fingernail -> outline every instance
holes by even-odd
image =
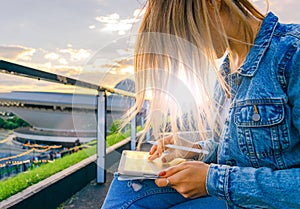
[[[164,158],[161,159],[163,163],[166,163],[168,161]]]
[[[160,176],[165,176],[166,175],[166,171],[163,171],[158,174]]]

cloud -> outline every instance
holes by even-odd
[[[49,52],[43,51],[44,54],[45,52],[44,59],[46,59],[48,61],[61,64],[62,65],[74,64],[78,64],[80,65],[84,63],[91,55],[91,50],[79,49],[65,48],[67,49],[56,49],[55,52]]]
[[[142,17],[145,13],[146,9],[144,8],[142,9],[137,9],[133,12],[133,16],[136,17]]]
[[[92,30],[96,28],[96,26],[94,25],[90,25],[89,28],[90,29]]]
[[[98,85],[106,87],[113,87],[118,83],[123,80],[128,78],[133,79],[133,75],[131,73],[125,72],[122,74],[118,73],[114,73],[114,71],[105,72],[101,71],[93,71],[95,72],[89,71],[82,71],[78,77],[79,80],[84,81]]]
[[[16,45],[4,45],[0,46],[0,57],[11,60],[16,61],[18,60],[29,61],[31,60],[36,51],[36,49],[22,46]]]
[[[61,56],[56,53],[52,52],[53,53],[48,53],[44,55],[44,58],[50,60],[58,60],[60,57]]]
[[[85,61],[90,57],[92,52],[90,51],[92,50],[80,49],[75,49],[69,48],[67,49],[60,49],[59,52],[64,54],[68,54],[70,59],[70,61],[75,62]]]
[[[140,10],[135,10],[134,14],[132,15],[135,17],[129,18],[121,19],[120,15],[116,13],[111,14],[107,16],[99,16],[95,18],[97,21],[104,24],[104,26],[101,31],[116,32],[120,35],[125,35],[127,31],[131,30],[132,26],[140,20],[138,17],[140,17]]]
[[[53,67],[53,72],[54,70],[57,74],[69,77],[73,77],[73,78],[78,76],[82,69],[81,67],[77,66],[67,66],[61,65],[63,66],[57,65]]]
[[[118,83],[123,80],[128,78],[133,79],[133,57],[128,57],[124,58],[114,59],[109,60],[103,59],[100,58],[88,63],[83,67],[81,72],[80,73],[77,78],[80,80],[89,82],[98,85],[110,87],[113,87]]]
[[[132,58],[128,57],[130,58],[123,58],[118,60],[114,60],[113,63],[108,63],[101,65],[102,70],[103,69],[106,69],[106,72],[109,74],[115,74],[121,76],[128,75],[133,75],[134,71],[133,64],[133,58],[131,57]]]
[[[67,65],[68,63],[68,61],[64,58],[60,58],[58,61],[59,63],[63,65]]]
[[[2,59],[22,65],[30,67],[48,72],[58,73],[67,76],[76,74],[77,76],[79,72],[78,68],[82,68],[82,67],[91,55],[93,50],[79,49],[68,48],[60,49],[58,48],[53,51],[48,51],[44,49],[36,49],[28,47],[16,45],[2,46],[0,44],[0,59]],[[70,72],[67,71],[70,70]]]
[[[83,62],[87,60],[91,53],[89,50],[81,49],[55,49],[55,51],[51,52],[44,49],[35,49],[23,46],[18,46],[13,45],[9,46],[0,46],[0,58],[14,63],[29,67],[47,72],[55,73],[61,75],[76,78],[82,70]],[[6,75],[4,78],[2,73],[1,76],[1,85],[7,85],[7,88],[4,88],[0,91],[6,91],[11,88],[14,88],[11,90],[34,89],[40,92],[40,83],[37,84],[34,79],[23,79],[17,76]],[[42,85],[44,86],[47,85],[51,86],[50,83]],[[18,85],[14,84],[17,80]],[[24,88],[27,84],[28,88]],[[32,87],[36,85],[36,88]]]

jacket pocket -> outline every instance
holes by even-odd
[[[282,104],[263,104],[252,102],[251,105],[241,106],[237,107],[236,109],[235,116],[234,120],[236,125],[242,127],[264,127],[269,126],[276,125],[282,122],[284,118],[284,105]]]
[[[288,125],[285,118],[285,105],[283,100],[279,99],[261,99],[257,100],[253,100],[241,102],[234,105],[235,110],[234,117],[234,122],[237,130],[239,146],[242,152],[248,156],[254,167],[264,166],[268,166],[276,168],[280,168],[284,167],[284,164],[281,153],[290,146],[289,138]]]

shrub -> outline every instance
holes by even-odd
[[[122,124],[121,120],[114,120],[111,124],[111,126],[109,128],[109,134],[111,134],[118,133],[120,129]]]

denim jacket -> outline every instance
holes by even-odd
[[[211,163],[207,177],[207,190],[209,194],[226,200],[229,208],[300,208],[300,44],[300,26],[293,24],[280,24],[277,17],[270,12],[263,22],[260,30],[251,49],[244,63],[237,73],[229,74],[229,63],[227,57],[222,66],[223,71],[231,90],[231,106],[220,136],[205,142],[204,148],[209,150],[210,154],[205,157],[204,162]],[[221,87],[217,86],[216,98],[221,107],[225,97]]]

